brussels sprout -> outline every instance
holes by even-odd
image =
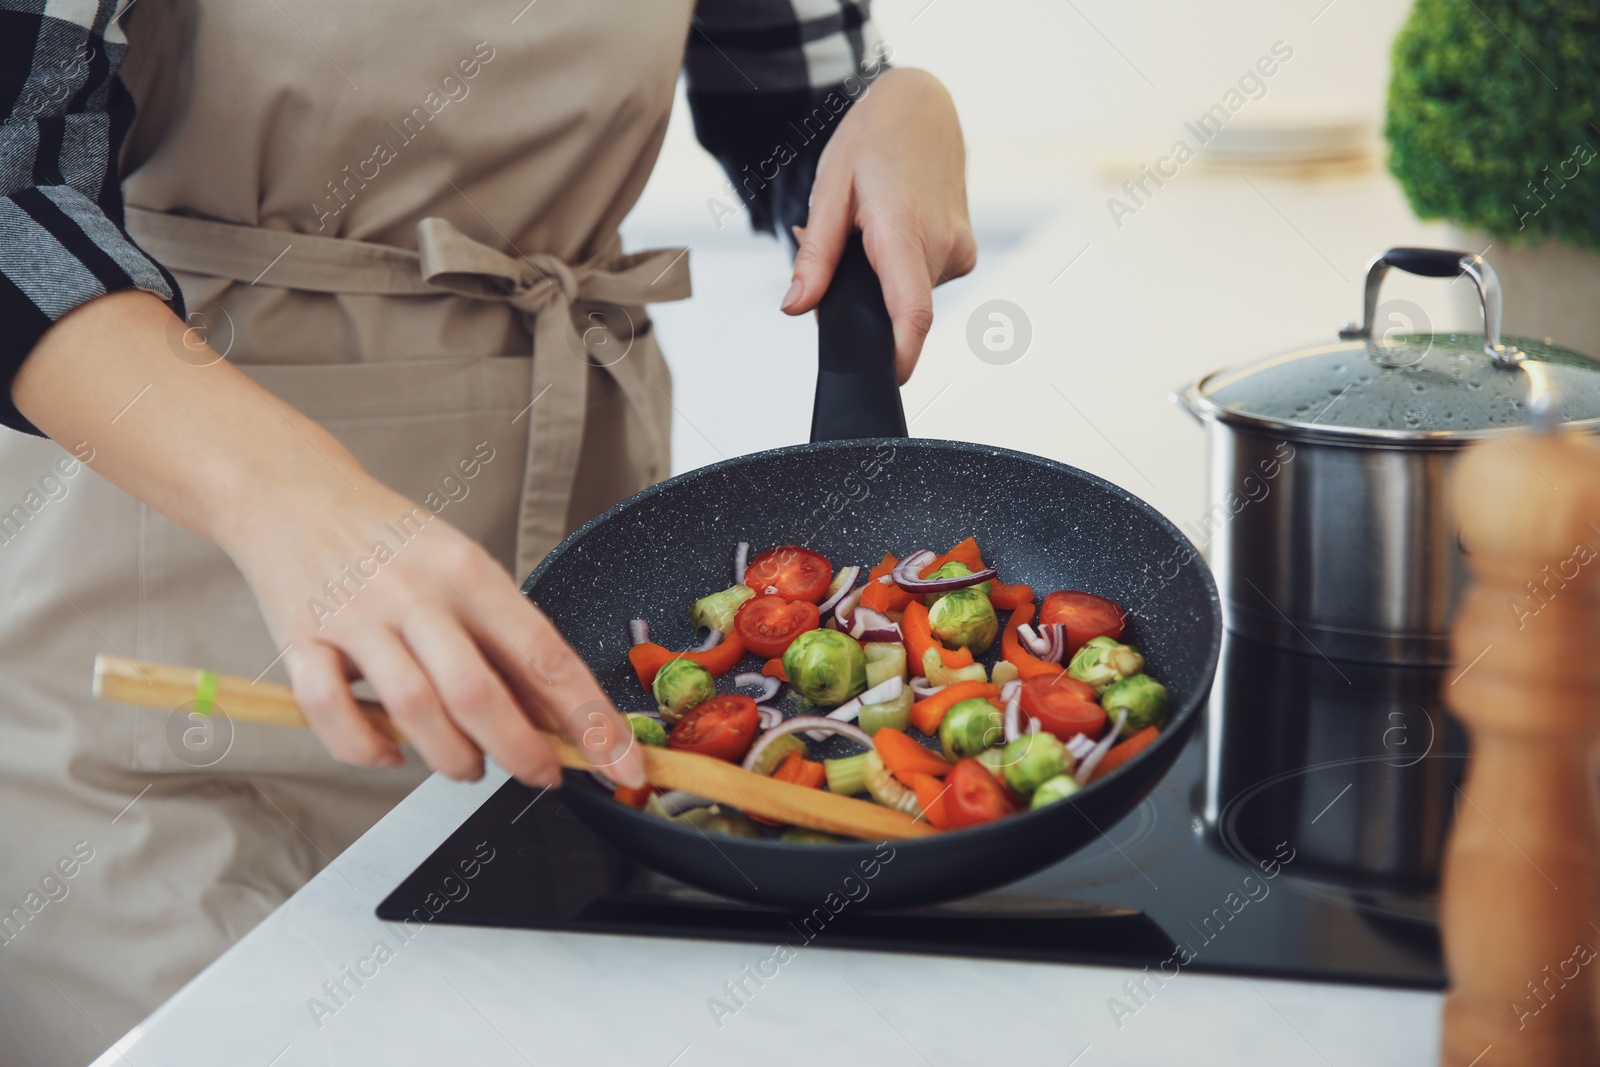
[[[911,708],[914,702],[914,694],[909,686],[904,686],[899,696],[883,703],[861,706],[858,717],[858,725],[870,735],[885,727],[890,727],[904,731],[909,723]]]
[[[925,580],[966,576],[974,573],[967,565],[959,561],[949,561],[930,574],[925,576]],[[930,607],[938,600],[950,594],[946,593],[930,593],[924,595],[923,599],[925,604]],[[990,592],[992,585],[992,581],[985,581],[969,588],[979,590],[986,598]]]
[[[1109,686],[1101,696],[1101,705],[1113,716],[1118,708],[1127,708],[1127,716],[1121,732],[1121,737],[1126,738],[1148,726],[1162,724],[1166,720],[1168,708],[1168,695],[1164,686],[1148,675],[1140,674],[1119,681]]]
[[[795,638],[783,655],[783,668],[792,686],[810,703],[820,705],[837,705],[864,691],[866,687],[866,656],[859,643],[848,635],[838,631],[818,628],[801,634]]]
[[[1101,636],[1089,640],[1072,658],[1068,670],[1070,676],[1095,688],[1097,692],[1102,692],[1112,684],[1140,673],[1144,666],[1144,658],[1135,647],[1119,643],[1111,637]]]
[[[754,590],[744,584],[736,584],[725,590],[711,594],[693,603],[689,609],[690,619],[696,627],[716,630],[725,634],[731,632],[734,626],[734,618],[741,604],[755,596]]]
[[[1068,774],[1061,774],[1044,781],[1033,793],[1030,808],[1037,809],[1060,800],[1066,799],[1079,791],[1080,787],[1076,780]]]
[[[714,677],[705,667],[686,657],[668,661],[656,674],[652,688],[662,719],[669,724],[677,723],[688,710],[716,695]]]
[[[871,642],[863,645],[866,662],[867,687],[871,688],[893,677],[905,678],[907,663],[906,649],[903,644],[895,642]]]
[[[976,589],[970,588],[946,594],[929,609],[929,623],[933,636],[947,647],[966,647],[979,656],[990,648],[999,632],[999,623],[995,612],[987,596]]]
[[[952,669],[944,667],[942,658],[937,649],[927,648],[923,658],[923,673],[929,686],[941,686],[969,680],[987,681],[987,673],[982,663],[974,663],[960,668]]]
[[[939,734],[944,756],[952,762],[976,755],[998,743],[1003,736],[1003,725],[1001,712],[985,698],[973,698],[956,703],[947,713],[940,727]]]
[[[651,716],[641,713],[628,713],[626,717],[636,740],[645,745],[661,747],[666,744],[666,731],[661,722]]]
[[[1072,772],[1076,762],[1063,742],[1049,732],[1040,732],[1019,737],[1007,745],[1003,752],[1002,778],[1018,797],[1028,797],[1045,781]]]

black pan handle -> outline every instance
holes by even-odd
[[[866,255],[860,233],[853,233],[847,241],[831,282],[818,307],[819,365],[810,438],[812,442],[848,439],[909,436],[895,371],[893,329],[880,283]]]

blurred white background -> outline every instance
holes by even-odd
[[[1372,254],[1394,244],[1453,243],[1442,228],[1418,225],[1384,169],[1380,136],[1391,42],[1409,7],[1391,0],[1221,0],[1204,4],[1159,0],[877,0],[873,12],[896,65],[925,67],[946,81],[960,111],[968,143],[970,204],[981,251],[977,273],[936,291],[936,323],[917,374],[903,393],[913,435],[983,441],[1047,455],[1101,474],[1153,502],[1181,525],[1204,510],[1204,436],[1168,398],[1175,388],[1204,372],[1331,337],[1358,310],[1361,267]],[[652,312],[676,377],[675,472],[729,456],[806,439],[814,371],[814,328],[776,310],[789,277],[781,246],[729,218],[720,230],[705,201],[721,195],[723,175],[696,143],[681,99],[659,168],[624,232],[630,246],[690,245],[696,298]],[[1286,175],[1281,168],[1218,167],[1202,153],[1118,226],[1106,205],[1123,180],[1167,153],[1184,129],[1281,40],[1294,53],[1229,123],[1235,133],[1329,115],[1365,122],[1373,151],[1365,166],[1314,167]],[[1014,364],[994,366],[977,359],[967,341],[967,321],[979,304],[997,297],[1022,307],[1032,326],[1032,343]],[[1384,294],[1413,299],[1441,326],[1450,316],[1445,284],[1401,277]]]

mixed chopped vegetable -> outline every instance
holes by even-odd
[[[1144,655],[1121,640],[1128,619],[1115,601],[1076,589],[1051,592],[1037,607],[1029,585],[1004,583],[969,537],[941,556],[927,549],[835,571],[830,560],[803,546],[785,545],[750,558],[746,543],[734,551],[734,584],[690,604],[689,619],[708,636],[694,649],[675,652],[651,641],[645,620],[632,620],[629,661],[656,711],[628,715],[637,741],[718,758],[795,785],[865,797],[945,830],[972,826],[1065,799],[1132,760],[1157,738],[1168,717],[1167,689],[1144,671]],[[682,792],[664,792],[618,788],[616,799],[671,821],[741,836],[761,835],[758,820]],[[828,835],[789,828],[780,839],[800,843],[832,842]],[[733,673],[748,654],[765,661],[761,669]],[[718,691],[719,678],[730,675],[732,691]],[[998,645],[999,656],[988,666],[982,658]]]

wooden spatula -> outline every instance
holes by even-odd
[[[924,822],[876,804],[768,778],[718,759],[641,745],[648,781],[662,790],[680,790],[786,824],[873,841],[906,839],[937,833]],[[231,719],[305,728],[308,724],[289,687],[194,669],[101,655],[95,661],[94,694],[102,700],[168,710],[198,703],[212,705]],[[561,738],[545,733],[543,738],[557,751],[563,766],[582,770],[595,769],[579,750]],[[361,710],[377,728],[401,744],[407,743],[380,705],[360,701]]]

